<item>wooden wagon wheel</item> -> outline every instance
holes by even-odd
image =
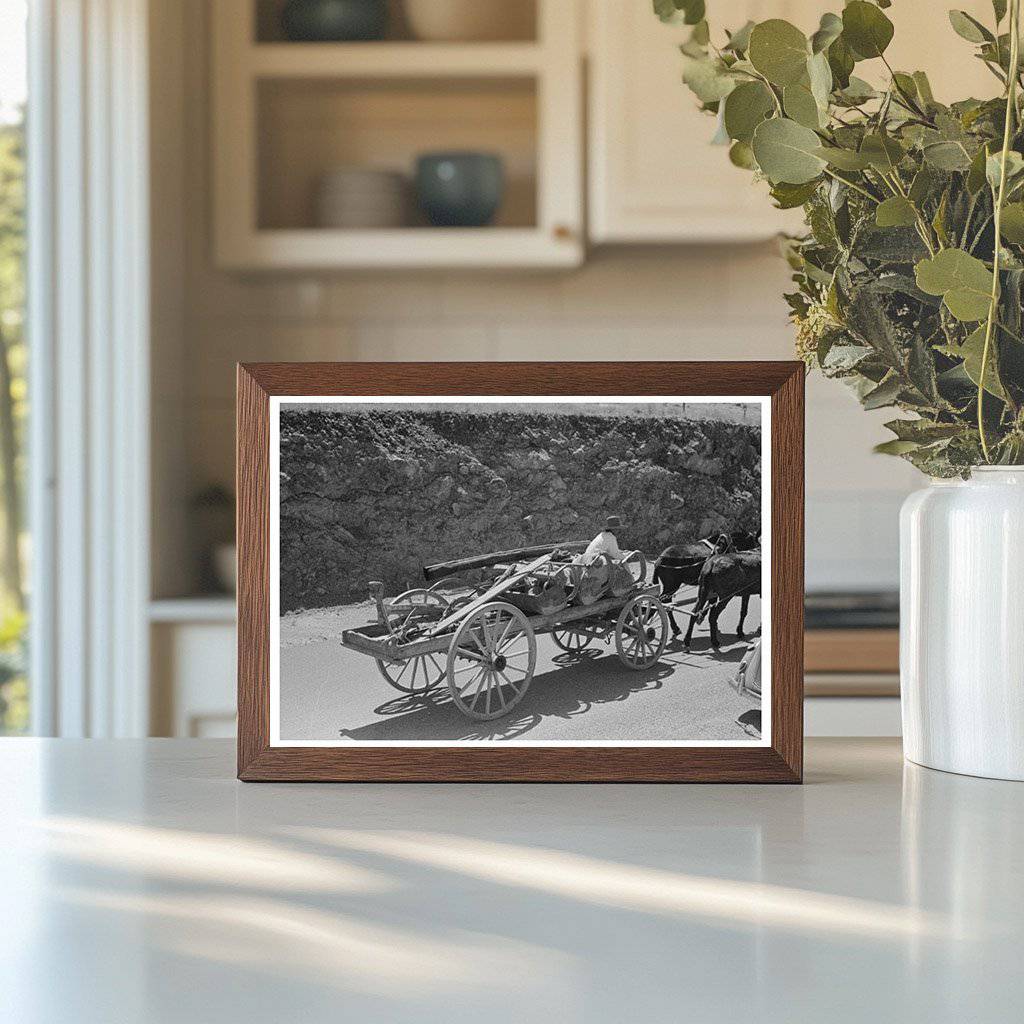
[[[398,621],[392,623],[392,630],[397,633],[417,623],[442,618],[449,608],[451,602],[443,595],[433,590],[421,588],[414,588],[400,594],[386,603],[388,613],[395,616]]]
[[[570,627],[555,627],[551,629],[551,637],[559,647],[572,654],[581,652],[589,647],[595,637],[586,632],[581,632]]]
[[[375,658],[378,669],[391,686],[405,693],[412,694],[422,694],[432,689],[445,677],[446,667],[443,657],[433,654],[427,654],[412,658],[400,663],[391,663]]]
[[[509,713],[523,698],[533,677],[536,661],[536,638],[526,616],[517,608],[504,601],[486,603],[462,622],[449,645],[447,664],[448,687],[453,701],[460,711],[470,719],[483,720],[496,719]]]
[[[657,662],[667,646],[669,623],[667,612],[658,599],[641,595],[627,602],[619,615],[615,631],[616,650],[620,659],[627,668],[638,670],[649,668]]]
[[[448,611],[450,603],[444,596],[432,590],[417,588],[402,593],[388,602],[388,611],[396,615],[400,621],[392,624],[392,630],[399,642],[411,640],[409,633],[415,633],[419,624],[436,620]],[[422,694],[433,688],[444,678],[446,667],[442,658],[433,654],[424,654],[396,664],[375,658],[378,669],[390,685],[402,692],[412,694]]]

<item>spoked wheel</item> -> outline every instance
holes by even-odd
[[[568,628],[555,627],[551,631],[552,638],[557,645],[565,651],[574,654],[581,652],[589,647],[594,638],[587,633]]]
[[[396,617],[397,621],[393,626],[396,630],[407,627],[419,622],[440,619],[449,608],[451,602],[443,595],[433,590],[418,588],[406,591],[387,602],[388,612]]]
[[[472,719],[487,720],[499,718],[509,713],[523,698],[533,677],[536,661],[536,640],[533,630],[524,614],[517,608],[505,602],[491,602],[481,607],[461,624],[450,644],[447,661],[448,686],[453,702],[463,714]]]
[[[375,658],[378,669],[391,686],[405,693],[412,694],[422,694],[432,689],[441,682],[445,675],[446,667],[443,655],[425,654],[397,664]]]
[[[443,595],[432,590],[417,588],[405,592],[390,600],[387,604],[389,614],[392,618],[392,629],[398,639],[408,642],[421,633],[421,627],[442,618],[450,608],[450,602]],[[435,654],[426,654],[399,663],[387,662],[376,658],[377,667],[388,683],[405,694],[424,694],[437,685],[444,677],[446,666],[443,656]]]
[[[667,644],[669,628],[668,613],[657,599],[641,595],[627,602],[620,613],[615,630],[616,649],[620,659],[627,668],[638,670],[649,668],[656,663],[663,653]]]

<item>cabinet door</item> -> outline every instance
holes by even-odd
[[[752,183],[750,174],[731,165],[723,147],[708,145],[716,129],[713,119],[699,112],[692,96],[682,83],[678,44],[686,38],[689,28],[660,24],[648,0],[589,0],[589,168],[590,238],[596,242],[686,242],[745,240],[768,237],[782,230],[799,230],[800,211],[777,212],[768,201],[766,185]],[[886,10],[897,30],[887,56],[896,69],[927,71],[936,97],[946,103],[972,95],[983,98],[998,94],[998,83],[974,56],[972,45],[954,35],[945,8],[906,0]],[[748,19],[786,18],[810,34],[824,10],[841,11],[842,2],[827,4],[819,0],[739,0],[711,7],[714,29],[737,28]],[[965,0],[957,5],[991,27],[991,0]],[[889,76],[880,61],[859,65],[858,74],[878,84]]]
[[[799,211],[780,212],[770,204],[765,183],[753,183],[751,174],[730,164],[725,147],[709,145],[716,128],[714,119],[699,111],[695,100],[682,81],[678,45],[687,38],[689,27],[662,24],[653,13],[650,0],[590,0],[589,165],[590,236],[594,242],[701,242],[765,238],[800,225]],[[713,31],[740,27],[747,19],[788,18],[806,31],[816,28],[822,5],[804,0],[738,0],[712,8]]]

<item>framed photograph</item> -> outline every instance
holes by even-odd
[[[238,367],[238,775],[242,780],[592,781],[799,782],[802,771],[803,534],[803,366],[798,362],[646,362],[638,363],[414,363],[245,364]]]

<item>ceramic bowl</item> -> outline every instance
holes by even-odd
[[[416,38],[428,41],[476,41],[521,40],[534,38],[535,5],[529,0],[404,0],[404,9],[409,26]]]
[[[383,37],[387,26],[387,0],[287,0],[281,12],[282,29],[287,40],[308,42],[361,41],[377,40]]]
[[[358,167],[350,168],[338,168],[325,174],[319,184],[315,197],[315,223],[321,228],[395,228],[405,226],[409,219],[409,183],[405,176],[397,172]]]
[[[435,226],[476,227],[489,224],[496,214],[504,193],[504,171],[502,158],[496,154],[477,152],[440,152],[424,154],[419,157],[416,168],[416,190],[419,203],[430,222]]]

